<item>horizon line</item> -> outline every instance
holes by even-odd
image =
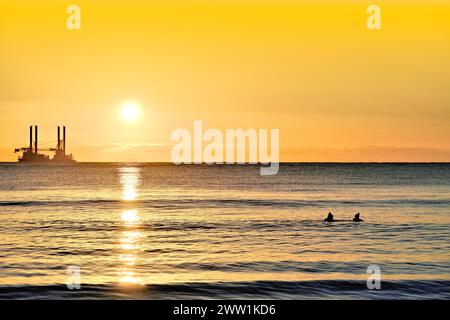
[[[450,161],[279,161],[278,164],[450,164]],[[109,164],[120,163],[125,163],[148,164],[163,164],[184,165],[205,165],[209,166],[216,165],[242,165],[253,166],[251,165],[259,166],[265,164],[257,163],[244,163],[240,164],[236,163],[214,163],[210,164],[204,163],[186,163],[176,164],[170,161],[78,161],[72,165],[78,164],[101,163]],[[57,163],[42,163],[36,162],[32,163],[21,163],[17,161],[0,161],[0,164],[23,164],[27,165],[30,164],[61,165]],[[61,164],[66,165],[68,164]]]

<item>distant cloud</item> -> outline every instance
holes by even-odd
[[[115,142],[117,143],[94,144],[78,146],[73,146],[74,153],[80,161],[103,161],[118,162],[123,161],[130,162],[139,161],[143,162],[150,161],[169,161],[170,151],[171,145],[163,143],[125,143]]]
[[[159,150],[157,151],[169,149],[171,145],[162,143],[111,143],[109,144],[103,144],[96,147],[100,147],[103,152],[127,152],[125,151],[134,152],[139,152],[139,153]]]
[[[450,162],[450,148],[401,147],[381,146],[363,146],[352,148],[301,148],[294,150],[286,150],[281,152],[281,161],[306,162]],[[117,143],[94,144],[82,146],[74,146],[74,154],[82,161],[99,161],[95,159],[101,159],[101,161],[170,161],[170,152],[173,144],[165,143]]]
[[[369,146],[363,146],[355,148],[310,148],[300,149],[282,154],[282,157],[287,161],[294,161],[345,162],[450,162],[450,148],[436,148],[414,147]]]

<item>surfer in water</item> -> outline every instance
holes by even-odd
[[[355,216],[353,220],[355,222],[362,222],[365,220],[360,219],[360,215],[359,211],[356,215],[355,213]]]
[[[333,217],[333,214],[330,212],[329,211],[327,218],[324,219],[325,222],[333,222],[335,221]]]

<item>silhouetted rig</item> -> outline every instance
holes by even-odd
[[[57,144],[56,148],[40,149],[38,147],[38,128],[35,124],[34,128],[35,134],[34,141],[33,140],[33,126],[30,126],[29,130],[29,147],[20,148],[16,148],[14,152],[23,152],[22,156],[18,158],[18,162],[32,162],[55,163],[73,163],[77,162],[73,159],[73,154],[66,155],[66,129],[63,125],[63,137],[61,141],[60,136],[60,126],[57,127]],[[39,153],[39,151],[44,152],[54,152],[53,158],[50,158],[50,156],[45,154]],[[35,146],[33,148],[33,141]]]

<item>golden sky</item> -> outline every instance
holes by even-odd
[[[128,1],[46,0],[34,1],[0,0],[0,161],[15,161],[14,148],[28,145],[28,125],[40,125],[40,142],[56,141],[56,124],[68,126],[68,150],[80,161],[170,161],[171,132],[178,128],[192,129],[194,120],[202,120],[205,128],[279,128],[281,161],[450,161],[450,1],[375,1],[382,11],[382,30],[370,30],[366,27],[367,9],[372,1],[282,1],[278,0],[184,1]],[[134,123],[125,123],[119,112],[122,103],[131,100],[141,104],[141,117]],[[81,30],[68,30],[66,9],[72,3],[81,8]]]

